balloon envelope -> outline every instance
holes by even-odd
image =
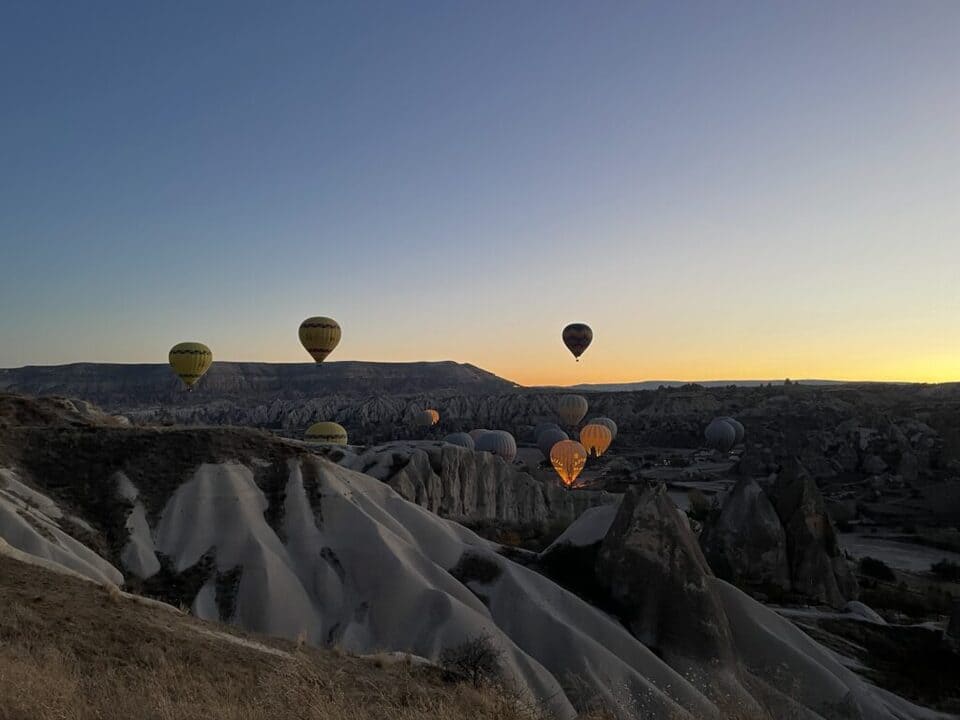
[[[587,460],[587,453],[585,449],[580,443],[570,440],[564,440],[554,445],[550,453],[551,463],[564,485],[568,487],[572,486],[581,472]]]
[[[745,428],[741,423],[732,417],[724,416],[720,418],[733,426],[736,433],[734,444],[739,444],[743,441],[745,434]]]
[[[585,324],[579,323],[575,323],[566,326],[563,330],[562,335],[563,342],[571,353],[578,359],[588,347],[592,341],[593,335],[591,328]]]
[[[612,441],[612,434],[606,426],[594,423],[586,425],[580,432],[580,442],[589,454],[594,454],[598,457],[602,455],[609,447]]]
[[[338,423],[327,421],[312,424],[305,432],[305,439],[312,441],[343,445],[347,445],[348,438],[346,430]]]
[[[169,351],[168,360],[171,367],[180,379],[190,388],[204,375],[212,364],[213,358],[211,350],[205,344],[194,342],[184,342],[176,345]]]
[[[427,410],[420,411],[414,414],[413,419],[414,425],[422,427],[429,427],[435,424],[439,420],[439,415],[436,410],[425,409]]]
[[[612,439],[616,439],[618,431],[617,424],[612,419],[605,417],[596,417],[588,420],[588,423],[593,424],[598,424],[603,425],[609,429],[612,435]]]
[[[705,436],[708,446],[721,452],[727,452],[732,448],[735,443],[736,437],[736,431],[733,425],[724,420],[716,417],[707,427],[705,431]]]
[[[463,432],[458,432],[447,435],[443,438],[443,442],[473,450],[475,447],[474,439],[467,433]]]
[[[540,434],[537,440],[537,444],[538,448],[543,455],[545,459],[549,460],[550,456],[551,450],[556,443],[569,439],[567,433],[557,428],[547,430]]]
[[[561,396],[558,401],[557,410],[558,414],[564,423],[569,426],[576,426],[585,416],[588,409],[587,399],[580,395],[569,394]]]
[[[478,428],[469,431],[468,433],[475,442],[481,437],[485,434],[493,431],[483,428]]]
[[[536,425],[533,430],[533,438],[536,443],[539,439],[540,435],[547,430],[562,430],[556,423],[548,422],[543,422]]]
[[[511,434],[507,432],[498,430],[489,432],[481,436],[475,443],[476,450],[489,452],[502,458],[507,462],[511,462],[515,457],[517,452],[517,448],[515,440]]]
[[[329,317],[316,316],[304,320],[299,327],[299,338],[304,347],[317,363],[321,363],[337,346],[341,338],[341,328],[336,321]]]

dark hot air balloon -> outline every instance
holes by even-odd
[[[580,356],[586,351],[593,339],[593,334],[591,329],[588,325],[581,323],[575,323],[566,326],[563,330],[562,337],[564,343],[568,349],[578,361]]]

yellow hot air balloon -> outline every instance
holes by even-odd
[[[340,425],[334,422],[325,421],[316,423],[310,426],[305,433],[305,439],[310,441],[327,443],[347,446],[348,438],[346,430]]]
[[[440,416],[439,412],[435,409],[429,408],[424,411],[429,414],[432,420],[431,425],[435,425],[439,422]]]
[[[572,486],[583,469],[587,459],[587,451],[580,443],[570,440],[565,440],[555,443],[550,451],[550,460],[554,468],[560,477],[564,485],[568,487]]]
[[[175,345],[169,352],[168,359],[171,367],[181,380],[191,389],[194,385],[207,371],[212,364],[213,358],[211,350],[205,344],[193,342],[185,342]]]
[[[332,318],[318,316],[306,319],[301,324],[299,330],[299,337],[302,344],[319,365],[337,346],[341,338],[341,329],[338,323]]]
[[[583,418],[586,414],[588,409],[588,402],[583,396],[570,394],[561,396],[558,401],[557,408],[558,414],[565,424],[569,426],[576,426]]]
[[[598,424],[589,424],[580,430],[580,442],[589,453],[599,457],[608,449],[613,439],[610,429],[604,425]]]

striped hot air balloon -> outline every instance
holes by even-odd
[[[475,447],[475,443],[472,437],[468,433],[462,432],[458,432],[456,433],[451,433],[443,438],[443,442],[454,445],[473,450]]]
[[[550,457],[552,465],[566,487],[572,486],[583,469],[587,459],[587,453],[585,449],[580,443],[570,440],[565,440],[555,444],[551,450]]]
[[[299,329],[299,338],[304,347],[319,365],[336,348],[341,338],[341,329],[337,321],[327,317],[317,316],[306,319],[302,322]]]
[[[306,431],[304,436],[306,440],[341,445],[347,445],[348,437],[346,430],[338,423],[327,421],[312,424]]]
[[[485,451],[503,458],[508,463],[514,459],[517,453],[517,448],[515,440],[511,434],[505,431],[491,431],[483,435],[476,441],[475,446],[477,451]]]
[[[168,360],[171,367],[176,374],[186,385],[191,390],[197,381],[205,374],[212,364],[213,358],[210,348],[199,342],[184,342],[176,345],[169,351]]]
[[[558,401],[557,408],[558,415],[567,426],[576,426],[583,418],[586,414],[588,409],[588,402],[583,396],[570,394],[561,396]]]
[[[580,442],[589,453],[598,457],[602,455],[609,447],[612,441],[612,434],[606,426],[594,423],[584,426],[580,432]]]

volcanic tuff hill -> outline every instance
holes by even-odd
[[[402,363],[351,362],[299,363],[300,364],[215,362],[193,393],[187,393],[166,364],[115,364],[85,363],[57,366],[30,366],[13,369],[0,369],[0,391],[37,395],[55,394],[86,400],[110,410],[133,408],[159,403],[194,404],[226,400],[241,404],[278,400],[295,400],[330,395],[393,395],[455,390],[460,393],[485,393],[500,392],[517,387],[514,383],[474,366],[450,361]]]
[[[599,701],[622,720],[640,717],[759,720],[893,720],[945,718],[868,684],[789,622],[711,574],[686,519],[661,489],[632,489],[618,505],[609,503],[583,514],[547,552],[539,555],[497,545],[405,498],[376,476],[337,465],[303,445],[249,429],[124,427],[80,404],[51,398],[38,401],[7,396],[0,409],[0,525],[0,537],[21,556],[107,584],[120,584],[187,607],[201,619],[227,621],[249,630],[360,653],[397,650],[432,660],[467,639],[486,634],[500,651],[503,671],[527,696],[545,704],[553,716],[567,720]],[[596,548],[596,586],[563,589],[549,567],[569,567],[558,554]],[[398,449],[390,447],[355,461],[372,472],[392,467]],[[502,470],[500,484],[522,482]]]

